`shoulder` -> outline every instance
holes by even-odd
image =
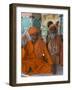
[[[40,38],[37,40],[37,43],[44,44],[46,43],[44,41],[43,38]]]

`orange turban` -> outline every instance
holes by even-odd
[[[28,32],[30,35],[36,33],[40,31],[35,27],[30,27],[28,31]]]

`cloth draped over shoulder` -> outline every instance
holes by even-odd
[[[52,74],[53,67],[52,69],[53,62],[51,56],[46,47],[46,45],[42,38],[40,38],[35,42],[37,43],[32,43],[32,41],[31,40],[26,43],[28,44],[24,45],[26,46],[22,48],[22,73],[29,75],[40,74]]]

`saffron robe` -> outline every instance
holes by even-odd
[[[27,42],[27,43],[24,47],[23,49],[22,47],[22,73],[29,75],[34,75],[39,74],[37,75],[42,74],[52,74],[52,69],[53,71],[52,65],[53,67],[53,62],[51,56],[48,51],[46,47],[46,45],[42,38],[39,38],[34,44],[31,40]]]

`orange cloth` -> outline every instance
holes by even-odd
[[[22,58],[24,58],[25,54],[25,51],[23,47],[22,46],[21,51]]]
[[[29,75],[38,74],[51,74],[52,72],[52,67],[53,63],[50,55],[48,51],[47,50],[46,45],[43,40],[44,39],[39,38],[36,42],[36,43],[33,44],[32,41],[28,41],[28,42],[24,48],[25,52],[24,57],[22,53],[22,72]],[[44,61],[45,60],[47,61]]]

